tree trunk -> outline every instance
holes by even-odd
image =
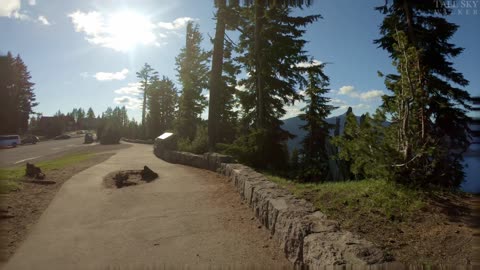
[[[208,143],[209,151],[213,151],[218,140],[218,129],[220,105],[219,99],[222,85],[223,58],[224,54],[225,23],[225,12],[226,0],[217,1],[218,8],[217,15],[216,30],[214,42],[214,46],[212,60],[212,67],[210,81],[210,97],[209,104],[208,127]]]
[[[403,3],[403,7],[405,14],[407,22],[407,30],[409,38],[412,44],[417,48],[417,46],[414,31],[413,23],[412,10],[410,6],[409,5],[407,0],[404,0]]]
[[[427,100],[426,94],[424,90],[424,83],[422,71],[421,66],[421,62],[420,55],[418,55],[417,60],[417,66],[419,74],[419,79],[420,87],[419,91],[421,91],[420,96],[420,116],[421,130],[421,134],[422,144],[425,137],[426,128],[425,103],[426,98]],[[414,30],[412,9],[407,0],[403,0],[403,8],[405,15],[407,23],[407,28],[408,36],[410,41],[414,46],[418,50],[419,49],[417,45],[416,38]]]
[[[255,19],[254,42],[255,42],[254,49],[256,68],[255,73],[256,79],[257,109],[257,128],[262,129],[264,128],[264,94],[262,73],[263,69],[262,44],[261,38],[261,34],[263,26],[263,18],[265,9],[265,5],[264,0],[255,0]]]
[[[147,96],[146,98],[147,92],[147,85],[148,83],[146,78],[144,81],[143,102],[142,113],[142,136],[145,137],[146,135],[145,116],[146,118],[146,102]]]

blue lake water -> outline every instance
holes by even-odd
[[[474,155],[470,154],[464,155],[465,169],[466,177],[464,183],[460,186],[463,191],[475,193],[480,193],[480,144],[471,145],[470,149],[477,153]]]

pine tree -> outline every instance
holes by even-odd
[[[140,71],[136,73],[137,77],[137,78],[141,80],[142,89],[143,93],[142,112],[142,119],[141,123],[143,132],[142,136],[146,136],[146,126],[145,124],[146,120],[147,98],[147,91],[150,84],[150,83],[158,78],[158,73],[147,63],[145,63],[143,67]]]
[[[236,87],[237,85],[237,76],[240,72],[240,67],[236,65],[232,57],[233,45],[231,42],[226,42],[224,50],[223,73],[219,89],[222,90],[218,94],[220,103],[222,104],[218,111],[218,127],[216,140],[220,143],[232,143],[236,137],[238,122],[238,96]]]
[[[87,112],[87,118],[89,119],[93,119],[95,118],[95,114],[92,108],[90,107]]]
[[[300,160],[300,154],[298,149],[296,148],[295,147],[292,151],[290,159],[290,170],[293,171],[295,175],[292,177],[296,177],[297,176],[296,173],[299,168]]]
[[[302,142],[301,154],[302,154],[300,179],[303,181],[312,181],[316,182],[326,180],[329,172],[329,158],[327,154],[327,146],[329,135],[329,131],[332,126],[325,120],[335,107],[328,104],[331,99],[324,96],[328,92],[329,78],[322,72],[326,64],[314,65],[313,61],[309,64],[313,65],[306,69],[308,76],[308,85],[305,91],[305,101],[307,105],[302,110],[303,113],[298,117],[306,123],[300,127],[307,132]]]
[[[341,161],[338,163],[342,165],[341,170],[347,179],[353,179],[355,175],[351,173],[351,165],[355,159],[354,154],[352,150],[356,144],[355,140],[358,138],[359,128],[356,116],[353,113],[353,108],[349,107],[346,113],[346,117],[343,130],[343,134],[341,136],[337,136],[332,139],[332,143],[338,148],[338,159]]]
[[[16,80],[15,85],[17,89],[18,97],[18,111],[19,115],[18,122],[18,129],[22,134],[28,130],[28,121],[30,116],[33,112],[33,108],[39,104],[35,102],[36,99],[33,90],[34,83],[31,82],[31,76],[25,64],[18,54],[14,62],[14,67],[16,74]]]
[[[284,167],[288,160],[271,159],[272,156],[278,158],[284,157],[285,141],[292,135],[281,128],[282,121],[279,119],[286,113],[284,106],[292,103],[300,98],[296,90],[298,86],[305,85],[305,80],[300,69],[296,68],[299,63],[308,61],[308,57],[305,53],[304,46],[306,41],[301,38],[305,32],[304,27],[320,18],[319,14],[303,17],[290,17],[291,10],[286,7],[277,6],[263,7],[266,11],[261,16],[261,35],[250,35],[257,30],[256,11],[257,7],[241,9],[241,21],[239,27],[241,31],[240,40],[237,50],[240,55],[237,59],[242,65],[250,76],[240,82],[247,90],[239,93],[240,101],[242,105],[242,120],[246,129],[253,130],[254,138],[258,138],[256,154],[260,163],[256,166],[265,167]],[[255,36],[261,38],[255,40]]]
[[[31,82],[31,76],[25,64],[18,54],[17,57],[13,57],[9,51],[6,56],[0,56],[0,127],[0,133],[25,133],[28,129],[28,123],[30,116],[33,112],[33,108],[39,104],[35,102],[35,95],[33,91],[34,83]]]
[[[217,142],[222,142],[222,135],[220,134],[223,130],[219,125],[221,118],[220,113],[222,105],[220,101],[221,92],[220,85],[223,63],[225,31],[229,27],[233,29],[238,29],[238,15],[235,10],[240,5],[240,1],[236,0],[215,0],[214,3],[217,8],[216,21],[216,31],[215,35],[210,83],[209,116],[208,118],[209,149],[213,150]],[[263,63],[260,52],[262,43],[260,34],[263,27],[264,14],[265,10],[268,6],[297,7],[309,6],[314,1],[284,1],[280,0],[276,1],[254,0],[246,0],[242,2],[244,6],[254,7],[255,11],[254,31],[255,35],[255,53],[258,66]],[[260,89],[264,78],[258,77],[257,92],[261,93]],[[263,96],[260,94],[260,100]]]
[[[222,105],[220,95],[221,97],[222,76],[224,49],[224,43],[226,27],[226,0],[216,0],[214,2],[217,7],[216,22],[216,28],[215,37],[213,41],[214,45],[212,57],[212,67],[210,75],[209,90],[210,90],[209,95],[210,95],[208,116],[208,140],[209,150],[213,151],[217,142],[219,142],[219,133],[223,129],[218,127],[220,120],[219,116]]]
[[[168,129],[172,129],[175,114],[175,110],[177,103],[177,91],[172,81],[165,76],[160,80],[156,80],[149,86],[148,93],[148,110],[149,108],[147,123],[150,138],[154,138],[162,134]]]
[[[187,23],[186,40],[186,44],[177,57],[176,62],[179,81],[182,85],[182,89],[179,101],[179,105],[178,116],[176,126],[180,137],[191,140],[195,137],[197,125],[201,122],[200,116],[207,104],[206,98],[201,92],[208,87],[208,71],[209,53],[201,49],[200,44],[203,38],[199,30],[199,26],[191,21]]]
[[[392,126],[397,130],[401,159],[393,164],[397,171],[397,179],[407,179],[424,184],[430,183],[448,186],[458,186],[463,179],[462,152],[468,148],[469,142],[468,118],[465,112],[471,108],[468,103],[470,96],[463,88],[469,84],[461,72],[456,71],[450,59],[459,55],[464,50],[449,42],[459,26],[447,21],[445,17],[451,13],[440,1],[402,0],[394,0],[376,9],[386,15],[380,29],[382,37],[375,41],[382,48],[388,51],[398,70],[398,74],[387,76],[386,86],[395,94],[384,101],[388,113],[403,115],[399,120],[409,122]],[[409,95],[408,105],[400,106],[394,102],[405,100],[401,93]],[[405,111],[409,112],[408,118]]]

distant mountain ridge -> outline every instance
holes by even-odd
[[[294,139],[288,140],[287,144],[290,152],[295,148],[299,149],[301,148],[300,144],[306,134],[305,130],[301,129],[301,126],[305,124],[305,121],[301,120],[298,115],[297,117],[290,118],[283,120],[282,128],[296,136]],[[344,125],[345,125],[347,111],[345,113],[337,116],[333,116],[326,119],[327,123],[334,125],[330,131],[330,135],[333,136],[337,118],[340,118],[340,134],[343,134]],[[358,123],[360,120],[360,116],[356,116]]]

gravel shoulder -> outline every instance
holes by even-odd
[[[114,152],[129,147],[129,145],[108,145],[110,146],[94,145],[87,152],[96,154],[87,160],[58,169],[48,171],[46,179],[34,183],[24,176],[21,182],[21,189],[5,194],[0,194],[0,266],[4,264],[14,253],[19,246],[26,237],[28,233],[41,216],[65,181],[74,175],[88,168],[104,161],[116,153]],[[68,153],[58,153],[49,157],[50,160],[60,158]],[[85,152],[85,149],[76,149],[67,154]],[[45,184],[38,184],[41,182],[45,182]]]

